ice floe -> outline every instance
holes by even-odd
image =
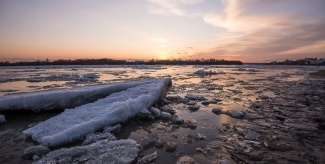
[[[184,97],[187,98],[190,100],[206,100],[206,98],[204,96],[195,94],[188,94]]]
[[[152,107],[151,106],[150,111],[153,115],[155,118],[159,118],[161,114],[161,112],[158,108]]]
[[[163,67],[159,65],[136,65],[131,68],[133,69],[149,69],[154,70],[167,69],[166,67]]]
[[[158,154],[156,150],[154,153],[150,154],[147,155],[140,159],[137,164],[145,164],[149,163],[154,160],[158,158]]]
[[[4,115],[0,115],[0,123],[5,123],[6,121],[5,116]]]
[[[151,144],[154,144],[158,139],[158,133],[156,132],[154,132],[147,135],[147,136],[142,139],[141,144],[144,148],[145,147]]]
[[[151,83],[158,80],[149,80],[147,81],[128,82],[120,83],[115,83],[100,85],[83,87],[79,87],[70,89],[55,90],[49,91],[45,91],[30,93],[19,94],[0,97],[0,111],[15,110],[30,110],[36,112],[51,110],[60,109],[64,109],[73,107],[85,104],[96,100],[100,98],[104,98],[112,93],[121,91],[144,84]]]
[[[211,71],[201,70],[197,70],[199,71],[194,72],[194,74],[203,75],[210,75],[217,74],[217,72],[213,71],[209,70]]]
[[[161,112],[160,117],[161,119],[168,120],[172,118],[172,115],[169,113],[165,112]]]
[[[110,133],[108,132],[104,133],[92,133],[87,135],[85,140],[82,143],[82,145],[88,145],[96,142],[100,140],[107,140],[109,141],[116,140],[116,137]]]
[[[120,131],[122,126],[120,124],[116,124],[118,125],[104,127],[103,129],[103,133],[104,132],[116,133]]]
[[[36,145],[38,146],[32,146],[25,149],[23,154],[22,158],[27,159],[35,159],[40,158],[50,152],[50,151],[47,147],[40,145]]]
[[[43,145],[56,146],[82,139],[84,137],[88,134],[116,124],[125,121],[130,118],[133,117],[143,109],[147,109],[155,102],[162,97],[169,85],[171,85],[171,79],[167,78],[165,79],[157,79],[144,82],[140,85],[139,83],[133,87],[128,87],[128,89],[123,91],[113,93],[106,97],[95,102],[87,104],[71,109],[67,109],[60,114],[45,121],[40,123],[35,126],[24,131],[23,133],[32,137],[36,141]],[[126,83],[128,86],[135,83]]]
[[[73,147],[68,149],[64,148],[50,152],[50,153],[40,160],[36,162],[36,164],[53,163],[109,163],[113,163],[126,164],[131,163],[137,158],[139,151],[138,144],[133,140],[128,139],[126,140],[109,141],[105,140],[99,141],[90,145]]]

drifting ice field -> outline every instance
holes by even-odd
[[[308,75],[325,67],[268,66],[241,65],[243,66],[56,66],[34,67],[5,67],[0,73],[0,141],[0,163],[39,163],[65,161],[66,163],[95,162],[129,163],[133,161],[141,163],[174,163],[179,160],[194,161],[201,163],[307,163],[324,163],[324,119],[325,99],[324,80]],[[173,79],[173,85],[164,98],[166,89]],[[28,160],[20,159],[27,156]],[[33,141],[38,141],[35,147]]]

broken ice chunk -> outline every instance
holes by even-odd
[[[153,115],[155,118],[159,118],[161,114],[161,112],[158,108],[152,107],[151,106],[150,111]]]
[[[82,145],[88,145],[96,142],[100,140],[107,140],[109,141],[116,140],[116,137],[110,133],[108,132],[104,133],[92,133],[87,135],[85,140],[82,143]]]
[[[40,145],[36,145],[38,146],[32,146],[25,149],[23,154],[22,158],[27,159],[33,159],[33,158],[35,155],[39,157],[41,157],[50,152],[50,149],[49,151],[48,147]]]
[[[158,155],[157,151],[153,152],[155,153],[149,154],[140,159],[137,164],[146,164],[156,159],[157,157],[158,159]]]
[[[4,115],[0,115],[0,123],[5,123],[6,121],[5,116]]]
[[[206,100],[206,98],[205,97],[201,95],[192,94],[188,94],[184,97],[187,98],[190,100]]]
[[[53,163],[119,163],[128,164],[133,162],[138,155],[139,149],[137,143],[133,140],[128,139],[126,140],[109,141],[105,140],[99,141],[90,145],[82,146],[78,146],[70,148],[64,148],[57,150],[53,151],[48,154],[43,158],[36,162],[36,164]]]

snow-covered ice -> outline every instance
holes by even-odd
[[[156,100],[160,99],[166,90],[171,85],[171,81],[170,77],[165,79],[159,79],[149,80],[145,82],[140,82],[143,84],[136,83],[137,85],[133,87],[130,87],[126,90],[113,93],[106,97],[95,102],[87,104],[71,109],[67,109],[60,114],[45,121],[40,123],[35,126],[24,131],[24,134],[32,136],[33,140],[37,141],[43,145],[58,146],[66,143],[70,143],[81,139],[90,133],[103,129],[104,127],[111,126],[135,116],[138,113],[144,108],[148,109]]]
[[[0,98],[0,111],[15,110],[30,110],[35,112],[51,110],[60,109],[64,109],[73,107],[85,104],[96,100],[100,98],[104,98],[112,93],[121,91],[144,84],[147,84],[158,80],[150,80],[146,81],[129,82],[119,83],[115,83],[99,85],[94,86],[78,87],[70,89],[55,90],[49,91],[44,91],[31,93],[27,93],[5,96]]]
[[[129,139],[125,140],[109,141],[105,140],[99,141],[90,145],[82,146],[78,146],[67,149],[68,148],[63,148],[49,153],[45,157],[40,160],[36,162],[37,164],[52,163],[85,163],[89,164],[98,163],[112,163],[127,164],[133,162],[138,155],[139,151],[138,144],[134,140]]]

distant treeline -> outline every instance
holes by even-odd
[[[225,60],[223,59],[219,60],[215,59],[211,59],[191,60],[175,60],[177,59],[169,60],[160,60],[138,61],[116,60],[104,58],[102,59],[86,59],[66,60],[62,60],[62,59],[51,61],[47,60],[41,61],[21,62],[17,62],[11,63],[7,61],[5,62],[0,62],[0,66],[33,66],[52,65],[239,65],[244,64],[240,61]]]
[[[204,59],[198,60],[199,59],[195,60],[151,60],[146,62],[145,64],[150,65],[157,65],[155,64],[162,65],[241,65],[244,64],[240,61],[231,60],[227,60],[221,59],[222,60],[214,59]]]

